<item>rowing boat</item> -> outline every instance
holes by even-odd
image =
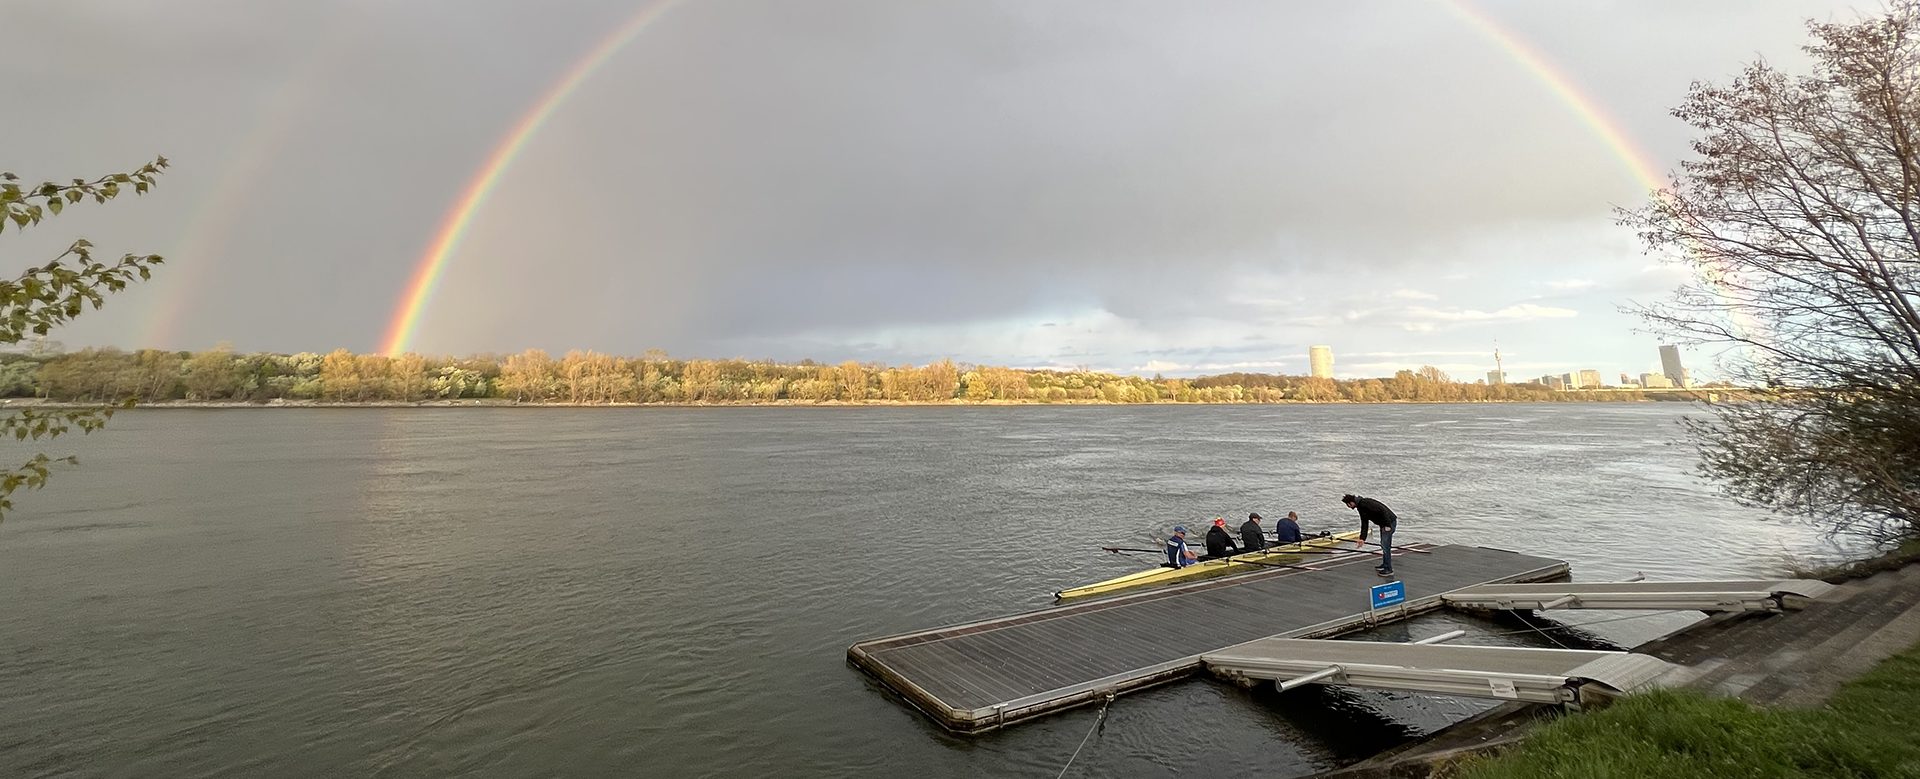
[[[1207,560],[1177,569],[1165,565],[1087,585],[1065,589],[1054,593],[1057,600],[1064,601],[1113,595],[1148,588],[1236,574],[1253,572],[1298,561],[1309,555],[1322,554],[1342,543],[1351,543],[1359,538],[1358,530],[1312,537],[1299,543],[1272,547],[1259,552],[1246,553],[1222,559]]]

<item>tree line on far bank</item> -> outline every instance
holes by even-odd
[[[655,351],[637,359],[576,350],[557,358],[537,349],[510,355],[457,358],[352,353],[240,354],[221,348],[196,353],[153,350],[88,349],[71,353],[0,355],[0,397],[35,397],[68,402],[179,401],[267,403],[276,400],[357,403],[483,399],[550,404],[843,402],[1236,403],[1315,402],[1644,400],[1640,391],[1565,392],[1537,384],[1484,385],[1455,382],[1431,366],[1378,379],[1340,380],[1266,374],[1237,373],[1188,379],[1118,375],[1080,370],[1020,369],[959,364],[944,360],[921,366],[890,366],[849,361],[835,365],[737,360],[674,359]]]

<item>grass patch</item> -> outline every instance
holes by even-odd
[[[1662,690],[1628,697],[1605,710],[1561,719],[1546,726],[1506,754],[1469,761],[1443,773],[1461,779],[1577,779],[1587,777],[1661,777],[1763,779],[1797,777],[1920,777],[1920,645],[1914,646],[1845,686],[1824,709],[1808,711],[1758,708],[1744,702],[1690,691]]]

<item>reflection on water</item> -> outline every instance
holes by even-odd
[[[1337,498],[1348,491],[1382,498],[1403,516],[1403,541],[1474,543],[1569,559],[1578,579],[1697,578],[1777,571],[1783,557],[1823,551],[1806,529],[1733,507],[1694,480],[1688,449],[1658,444],[1678,434],[1679,405],[660,409],[424,409],[135,412],[72,446],[84,459],[0,527],[0,583],[11,602],[0,614],[0,673],[11,715],[0,719],[0,774],[261,775],[1052,775],[1095,722],[1090,708],[972,739],[945,734],[845,664],[845,647],[860,639],[1046,606],[1059,587],[1110,577],[1143,564],[1096,548],[1134,544],[1203,517],[1299,511],[1309,531],[1355,524]],[[1483,702],[1373,692],[1308,689],[1281,695],[1198,679],[1122,698],[1074,770],[1089,775],[1307,773],[1387,747],[1481,710]],[[1439,613],[1360,638],[1402,640],[1467,626],[1469,643],[1552,646],[1539,630]],[[1575,614],[1597,640],[1636,644],[1692,618]]]

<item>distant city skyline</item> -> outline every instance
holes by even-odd
[[[1308,352],[1309,371],[1302,375],[1346,379],[1378,378],[1388,376],[1402,370],[1419,372],[1423,367],[1432,366],[1447,374],[1454,381],[1502,384],[1509,382],[1511,373],[1504,370],[1504,359],[1497,347],[1489,349],[1487,365],[1493,366],[1482,374],[1472,373],[1472,366],[1462,371],[1459,366],[1448,367],[1424,363],[1410,363],[1379,373],[1363,373],[1339,372],[1334,370],[1334,347],[1330,345],[1313,345]],[[1645,377],[1646,372],[1585,367],[1550,372],[1538,377],[1524,380],[1545,383],[1560,382],[1572,388],[1615,386],[1649,386],[1644,379],[1634,380],[1635,373]],[[1656,375],[1667,377],[1671,369],[1670,387],[1692,386],[1693,381],[1691,371],[1681,366],[1679,348],[1673,345],[1657,344],[1649,364],[1658,363]],[[1620,380],[1618,384],[1609,384],[1602,377],[1616,373]]]

